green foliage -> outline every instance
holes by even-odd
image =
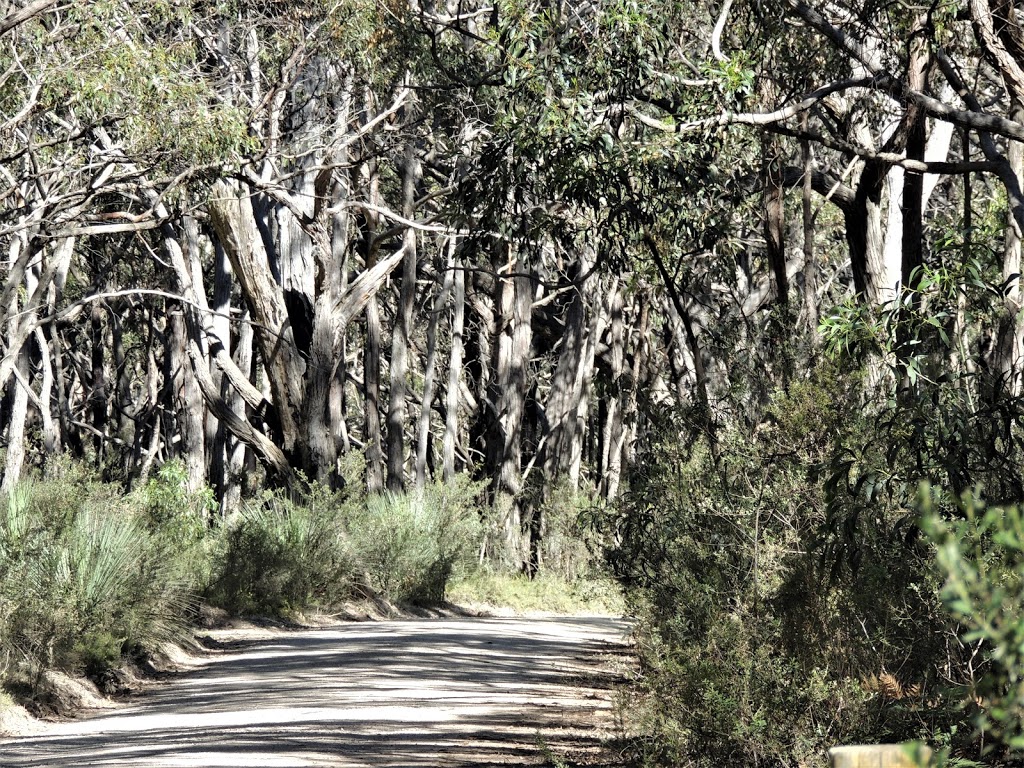
[[[935,503],[937,494],[924,485],[921,495],[922,523],[936,547],[936,561],[946,579],[942,592],[943,603],[958,626],[963,642],[974,646],[980,657],[978,665],[979,676],[971,675],[959,692],[973,719],[979,735],[990,750],[999,746],[1017,753],[1024,748],[1024,515],[1018,507],[985,506],[974,494],[964,494],[959,503],[962,519],[947,520]]]
[[[668,422],[663,439],[638,461],[622,504],[602,521],[612,564],[626,588],[626,598],[637,618],[646,697],[636,710],[646,737],[637,741],[641,757],[657,764],[717,764],[810,765],[834,744],[927,738],[948,728],[957,715],[941,694],[933,664],[944,651],[944,623],[927,552],[916,546],[899,524],[906,512],[876,497],[870,524],[860,531],[858,557],[838,568],[826,551],[828,524],[826,490],[821,480],[832,456],[872,427],[860,412],[849,381],[828,365],[774,393],[761,420],[751,431],[723,430],[717,463],[703,443],[680,444],[685,423]]]
[[[78,466],[56,464],[45,480],[25,481],[0,501],[0,665],[0,679],[22,679],[30,682],[45,668],[59,668],[99,675],[119,661],[122,653],[135,652],[180,635],[190,610],[189,585],[179,576],[185,569],[164,544],[164,535],[150,526],[145,513],[114,488],[92,481]]]
[[[343,502],[317,498],[306,504],[295,503],[282,493],[270,494],[248,504],[227,532],[225,557],[220,576],[209,592],[210,599],[235,613],[286,616],[308,608],[336,603],[349,597],[354,575],[353,553],[344,526]]]
[[[347,522],[359,562],[372,588],[390,599],[425,604],[435,604],[444,601],[446,587],[454,572],[471,559],[477,548],[481,533],[480,515],[475,500],[479,497],[482,486],[461,475],[453,484],[435,483],[421,490],[402,494],[384,494],[370,498],[365,509],[353,515]]]
[[[601,581],[607,574],[600,542],[592,523],[594,517],[603,514],[601,503],[595,499],[596,495],[576,488],[566,481],[557,484],[548,496],[547,502],[542,511],[541,567],[544,573],[554,575],[569,584],[594,580]]]
[[[267,495],[249,505],[229,529],[222,573],[210,591],[211,599],[233,612],[287,616],[312,608],[331,607],[364,591],[365,586],[389,600],[426,604],[442,603],[449,579],[474,552],[479,538],[478,485],[461,476],[450,484],[436,483],[419,492],[364,497],[361,493],[332,494],[316,484],[305,498],[294,500],[281,493]],[[353,481],[346,488],[361,487]]]

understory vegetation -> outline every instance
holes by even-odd
[[[453,600],[528,610],[565,611],[616,610],[615,586],[596,564],[573,563],[573,571],[595,571],[574,584],[554,571],[535,581],[495,571],[479,560],[486,527],[481,484],[462,476],[414,492],[367,495],[360,479],[362,467],[352,456],[340,492],[312,483],[300,499],[281,491],[267,491],[249,500],[231,519],[219,519],[210,491],[189,492],[180,462],[167,463],[144,486],[126,495],[118,484],[103,482],[86,466],[57,458],[49,463],[45,476],[26,479],[0,499],[0,685],[32,697],[42,692],[47,671],[58,670],[89,677],[103,685],[122,664],[144,658],[168,642],[183,641],[194,626],[203,603],[231,614],[293,620],[366,598],[407,606],[437,606]]]
[[[735,419],[710,435],[701,414],[683,410],[665,418],[656,440],[631,471],[629,492],[600,522],[608,544],[608,556],[638,622],[636,633],[643,674],[633,700],[633,755],[642,765],[819,765],[829,747],[842,744],[922,741],[939,750],[940,759],[959,762],[1012,760],[1024,744],[1024,524],[1020,513],[1024,404],[974,368],[968,373],[942,364],[956,351],[933,318],[942,316],[942,296],[931,292],[929,312],[907,313],[920,297],[906,295],[878,314],[836,312],[823,322],[824,346],[809,369],[767,392],[747,426]],[[750,409],[751,400],[729,403]]]

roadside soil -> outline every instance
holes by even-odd
[[[397,767],[530,765],[609,766],[617,763],[607,741],[616,737],[615,689],[627,666],[626,622],[604,617],[487,618],[482,617],[348,623],[306,630],[250,628],[209,631],[208,655],[178,660],[186,669],[115,706],[72,721],[37,724],[34,733],[0,741],[0,764],[3,768],[113,766],[177,767],[250,766],[393,766]]]

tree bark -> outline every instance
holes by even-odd
[[[305,372],[305,365],[298,351],[292,331],[282,289],[272,280],[267,253],[254,221],[252,206],[248,195],[220,181],[214,185],[208,204],[211,221],[242,288],[256,331],[255,337],[265,366],[277,422],[271,425],[279,437],[285,455],[294,455],[300,439],[299,416],[302,412],[302,388]]]
[[[785,309],[789,304],[789,286],[786,266],[784,192],[779,154],[778,139],[768,132],[762,132],[762,164],[764,217],[763,228],[766,244],[767,256],[777,302]]]
[[[498,321],[493,398],[497,407],[496,429],[492,434],[491,448],[494,468],[493,489],[496,509],[501,516],[506,557],[519,568],[528,568],[528,543],[525,538],[524,521],[521,494],[523,490],[521,440],[527,390],[528,370],[532,340],[532,310],[534,291],[526,258],[509,254],[509,244],[503,243],[496,248],[496,317]],[[514,277],[501,276],[503,272]]]
[[[446,483],[454,478],[456,471],[455,454],[459,436],[460,391],[463,385],[463,365],[466,291],[466,276],[459,260],[452,262],[453,273],[454,295],[452,313],[452,327],[447,389],[446,394],[446,421],[443,442],[443,475]]]
[[[435,383],[437,363],[437,331],[441,316],[448,302],[453,283],[456,243],[454,238],[450,238],[448,244],[448,258],[440,289],[436,297],[431,315],[428,321],[426,358],[424,366],[424,381],[417,428],[417,450],[415,464],[415,479],[417,488],[423,488],[427,481],[427,462],[431,444],[431,435],[430,424],[435,392]]]
[[[1004,240],[1002,264],[1003,294],[1003,306],[998,326],[995,352],[996,358],[994,367],[1001,379],[1000,385],[1005,393],[1015,397],[1022,393],[1022,366],[1024,354],[1024,336],[1020,317],[1024,306],[1020,282],[1022,243],[1022,233],[1011,213],[1007,218]],[[1024,185],[1024,142],[1009,141],[1006,156],[1012,173],[1018,181],[1018,185]],[[1012,105],[1012,116],[1018,120],[1024,119],[1024,104],[1015,100]]]
[[[403,236],[404,257],[397,316],[392,336],[392,347],[390,363],[390,383],[387,422],[387,488],[394,493],[404,490],[405,448],[405,437],[404,432],[408,409],[406,401],[410,343],[412,331],[416,284],[417,234],[413,228],[407,228]],[[422,174],[421,167],[414,144],[410,143],[407,147],[403,171],[403,216],[409,219],[414,218],[416,189]]]

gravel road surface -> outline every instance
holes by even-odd
[[[158,684],[115,711],[69,722],[55,723],[27,738],[0,740],[0,768],[114,766],[166,767],[263,766],[390,766],[394,767],[532,765],[611,765],[601,740],[614,734],[611,658],[625,654],[625,622],[605,617],[568,618],[403,620],[345,624],[323,629],[275,632],[272,637],[204,656],[190,672]]]

